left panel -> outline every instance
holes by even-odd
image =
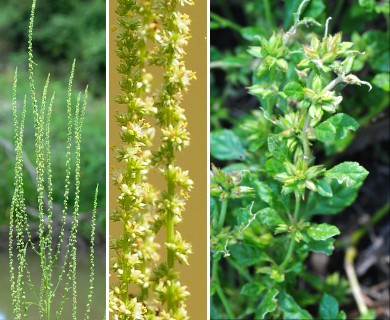
[[[0,319],[103,319],[105,313],[106,287],[105,244],[106,196],[105,179],[106,173],[105,144],[105,65],[106,35],[105,24],[106,4],[104,0],[10,1],[0,0],[0,195]]]

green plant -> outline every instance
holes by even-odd
[[[333,319],[345,319],[345,313],[339,310],[339,303],[345,300],[345,290],[335,291],[335,287],[341,286],[341,282],[329,276],[325,282],[308,271],[304,263],[310,252],[315,252],[330,255],[334,248],[334,239],[340,232],[336,226],[312,221],[315,215],[326,214],[335,214],[353,203],[368,173],[365,169],[356,162],[348,161],[329,168],[324,164],[315,164],[315,152],[321,143],[343,142],[347,139],[350,131],[355,131],[359,126],[356,120],[338,110],[343,99],[339,91],[347,85],[367,85],[371,91],[371,85],[351,73],[355,58],[363,53],[353,49],[353,42],[343,42],[341,32],[331,36],[328,32],[330,17],[326,21],[322,38],[312,33],[299,34],[299,27],[320,24],[312,17],[301,18],[301,14],[309,0],[304,0],[293,15],[294,23],[288,30],[275,32],[269,38],[260,36],[252,40],[261,44],[250,47],[248,51],[255,59],[256,66],[252,85],[247,89],[260,100],[261,109],[242,119],[231,129],[216,130],[211,133],[211,154],[216,159],[230,162],[221,170],[213,166],[211,176],[211,244],[212,258],[211,293],[212,297],[211,310],[212,318],[240,319],[250,316],[260,319],[312,319],[314,312],[316,318]]]
[[[193,72],[185,68],[183,57],[185,53],[184,48],[189,38],[189,17],[176,9],[177,5],[193,4],[188,0],[153,0],[141,2],[119,0],[116,12],[118,25],[112,28],[117,31],[116,46],[120,63],[117,69],[122,77],[120,84],[122,90],[115,102],[124,106],[126,111],[119,113],[116,117],[121,129],[120,133],[122,145],[118,146],[116,156],[120,166],[115,175],[114,180],[120,192],[118,199],[118,207],[111,215],[111,220],[119,223],[123,231],[121,236],[111,241],[111,247],[115,253],[112,267],[114,279],[110,291],[110,309],[113,319],[188,319],[185,300],[189,294],[185,287],[180,284],[179,275],[175,267],[176,262],[188,264],[188,256],[191,252],[191,245],[185,242],[175,227],[181,220],[188,194],[194,184],[186,172],[176,165],[176,154],[189,145],[189,134],[186,129],[187,124],[183,109],[179,105],[190,82],[195,76]],[[164,178],[166,186],[164,190],[160,191],[147,181],[152,175],[152,168]],[[165,262],[161,262],[159,252],[160,245],[156,237],[163,226],[166,234],[165,246],[167,257]],[[159,127],[159,133],[159,142],[154,133]],[[136,292],[130,284],[139,287]],[[159,69],[163,77],[156,76]]]
[[[72,107],[72,86],[75,64],[73,63],[69,81],[67,102],[67,121],[68,127],[65,159],[66,165],[63,206],[62,210],[60,231],[57,236],[53,227],[53,217],[56,211],[53,205],[53,190],[50,136],[51,130],[50,125],[54,104],[54,92],[47,104],[50,74],[48,75],[40,100],[37,96],[35,86],[33,50],[33,35],[36,0],[32,4],[28,35],[28,62],[30,93],[30,100],[25,94],[22,112],[18,111],[17,103],[18,74],[15,70],[12,105],[14,118],[14,130],[16,157],[14,176],[14,192],[11,205],[10,220],[9,247],[11,292],[13,309],[15,319],[31,319],[37,310],[40,319],[59,319],[62,313],[67,300],[71,298],[72,314],[72,319],[80,318],[77,312],[78,307],[77,292],[77,240],[79,224],[80,179],[81,145],[82,129],[86,107],[88,88],[84,93],[83,102],[81,102],[81,92],[78,96],[75,107]],[[36,176],[38,211],[35,218],[39,221],[38,230],[31,230],[28,216],[32,212],[26,207],[25,197],[23,168],[24,164],[23,151],[24,129],[25,120],[28,104],[32,107],[34,127],[35,147]],[[89,319],[94,283],[94,245],[98,188],[96,188],[94,206],[91,223],[91,237],[89,290],[84,319]],[[35,286],[32,279],[28,256],[35,253],[40,257],[41,277],[40,286]],[[75,191],[74,202],[72,208],[69,199],[70,189],[73,184]],[[33,240],[38,236],[38,244]],[[73,213],[68,216],[68,209]],[[57,303],[58,309],[53,308]]]

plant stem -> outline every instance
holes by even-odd
[[[167,243],[173,243],[174,241],[174,215],[171,209],[167,213],[167,220],[166,224],[167,232]],[[167,248],[167,259],[169,269],[174,267],[174,250]],[[168,195],[169,199],[173,199],[174,195],[175,189],[174,183],[171,182],[173,181],[168,181]]]
[[[219,279],[218,276],[218,264],[220,256],[221,255],[217,255],[217,256],[213,258],[213,263],[212,280],[214,284],[216,292],[217,292],[218,296],[222,303],[225,309],[226,314],[228,315],[229,319],[236,319],[233,312],[231,308],[231,306],[224,293],[220,285]]]
[[[290,237],[290,241],[287,253],[285,258],[279,268],[279,271],[283,271],[289,262],[289,259],[290,261],[295,245],[295,241],[293,232]],[[296,223],[297,222],[299,218],[300,206],[300,197],[298,196],[296,196],[295,208],[294,215],[294,223]]]
[[[253,281],[252,277],[248,271],[244,268],[239,263],[232,259],[228,259],[229,263],[245,278],[248,282],[252,282]]]
[[[219,218],[218,223],[218,231],[222,229],[223,227],[226,215],[228,202],[228,199],[224,199],[223,201],[222,199],[221,209]]]
[[[339,76],[330,82],[323,90],[325,93],[325,91],[329,91],[333,89],[337,84],[343,81],[343,76],[341,76],[343,75]]]
[[[212,12],[210,12],[210,18],[220,23],[220,25],[224,27],[228,27],[239,32],[241,32],[241,26],[237,24],[218,15]]]
[[[294,223],[296,223],[297,222],[299,218],[300,206],[300,197],[298,196],[297,195],[296,200],[294,213],[293,220],[294,218]]]
[[[167,237],[167,243],[174,243],[174,214],[170,208],[167,213],[166,227]],[[173,296],[172,287],[170,284],[167,289],[168,290],[167,299],[167,306],[169,310],[175,311],[177,307],[175,302],[175,298]],[[169,269],[173,270],[174,266],[174,262],[175,252],[173,249],[167,248],[167,262]],[[175,187],[174,183],[170,180],[168,180],[168,198],[171,202],[174,197]]]
[[[354,267],[353,262],[356,255],[356,248],[351,246],[352,247],[348,247],[345,256],[344,265],[346,272],[348,278],[351,286],[352,292],[360,313],[362,315],[366,314],[368,311],[368,309],[363,296],[358,280]]]

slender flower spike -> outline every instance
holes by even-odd
[[[116,279],[110,290],[110,312],[113,319],[188,319],[185,302],[189,294],[185,287],[180,284],[178,273],[174,271],[175,262],[189,264],[188,258],[191,253],[191,245],[183,240],[181,235],[175,228],[178,223],[182,221],[186,201],[194,183],[189,176],[189,172],[180,168],[176,162],[176,153],[185,149],[190,141],[184,109],[179,106],[191,81],[195,78],[195,73],[187,69],[184,62],[185,48],[190,38],[189,28],[190,22],[189,16],[177,10],[177,5],[193,4],[193,1],[149,0],[139,1],[117,0],[117,26],[111,29],[116,33],[116,52],[120,60],[117,69],[122,77],[120,82],[121,92],[115,100],[124,110],[116,116],[122,144],[116,148],[116,156],[119,166],[113,180],[119,191],[117,208],[111,215],[111,220],[122,224],[124,233],[118,238],[112,240],[111,245],[115,255],[111,269]],[[148,179],[151,169],[160,173],[166,182],[166,188],[158,191]],[[160,244],[156,238],[159,230],[166,231],[166,241]],[[160,251],[163,246],[167,252],[167,261],[160,261]],[[160,83],[153,79],[157,68],[163,76]]]

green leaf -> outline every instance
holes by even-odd
[[[230,246],[229,249],[230,252],[232,257],[238,261],[243,267],[247,267],[253,265],[258,264],[263,261],[267,259],[268,259],[268,257],[265,252],[261,249],[256,247],[245,244],[235,244],[237,245]]]
[[[261,53],[261,47],[259,46],[250,46],[248,50],[247,50],[249,54],[257,58],[261,58],[263,55]]]
[[[238,226],[245,225],[246,225],[251,217],[250,208],[251,210],[251,205],[249,205],[244,208],[240,208],[238,211],[237,216],[237,222]]]
[[[354,187],[358,185],[364,181],[368,174],[368,171],[366,170],[356,162],[344,162],[340,164],[327,171],[325,174],[326,177],[332,178],[337,180],[339,184],[345,183],[347,187]]]
[[[324,223],[322,224],[311,224],[309,228],[307,230],[308,235],[314,240],[318,241],[322,241],[334,236],[340,234],[340,233],[339,229],[335,226]]]
[[[270,227],[275,227],[279,225],[279,224],[283,224],[285,223],[284,221],[274,209],[270,208],[264,208],[256,213],[256,214],[258,218],[261,222],[263,224]]]
[[[326,197],[332,197],[333,195],[332,190],[329,184],[326,180],[327,179],[321,179],[314,182],[317,188],[318,193],[323,196]]]
[[[215,158],[219,160],[243,160],[245,157],[245,150],[239,138],[235,135],[233,131],[225,129],[220,131],[215,132],[211,132],[210,144],[210,149],[211,155]]]
[[[257,193],[261,200],[270,205],[272,205],[274,198],[274,192],[269,185],[268,186],[265,182],[259,181],[255,181],[255,189]]]
[[[243,38],[249,41],[253,41],[260,33],[260,31],[258,27],[243,27],[245,28],[241,28],[240,32]]]
[[[373,84],[378,87],[388,92],[390,91],[390,84],[389,79],[390,75],[387,73],[379,73],[381,74],[377,74],[372,81]]]
[[[285,86],[283,90],[286,95],[290,98],[295,99],[299,101],[303,100],[305,94],[304,93],[303,87],[298,83],[296,82],[290,82]]]
[[[288,147],[285,141],[278,135],[270,134],[268,137],[268,148],[273,158],[282,162],[289,159],[290,155],[290,152]]]
[[[344,209],[351,205],[355,200],[362,183],[359,184],[353,187],[346,187],[345,184],[340,184],[335,180],[326,178],[327,183],[330,185],[333,193],[333,197],[324,197],[315,192],[310,193],[307,205],[307,211],[310,215],[319,214],[336,214],[340,212]]]
[[[311,320],[313,319],[309,312],[306,310],[302,309],[294,299],[293,297],[286,293],[283,293],[279,294],[278,299],[280,302],[280,306],[282,310],[284,315],[284,319],[293,320]]]
[[[333,296],[329,295],[326,293],[324,293],[321,300],[319,308],[319,314],[322,319],[327,320],[333,320],[338,318],[339,308],[338,302],[337,301]]]
[[[356,131],[359,126],[356,120],[349,116],[343,113],[339,113],[331,117],[317,126],[315,129],[316,139],[323,142],[329,142],[342,139],[348,135],[348,130]]]
[[[328,238],[328,239],[321,241],[316,241],[314,240],[310,241],[306,244],[309,251],[320,253],[323,253],[329,256],[330,255],[331,255],[334,249],[334,244],[333,246],[334,240],[334,238]]]
[[[262,300],[258,310],[255,317],[257,319],[264,319],[267,314],[275,311],[277,307],[277,302],[276,297],[279,293],[277,289],[271,289],[267,293]]]
[[[266,170],[269,174],[274,175],[284,172],[285,172],[285,168],[282,162],[271,158],[272,159],[268,159],[265,163],[265,166]]]
[[[259,296],[264,289],[264,286],[263,286],[256,282],[252,282],[245,284],[242,288],[239,294],[245,295],[250,297],[254,297]]]

